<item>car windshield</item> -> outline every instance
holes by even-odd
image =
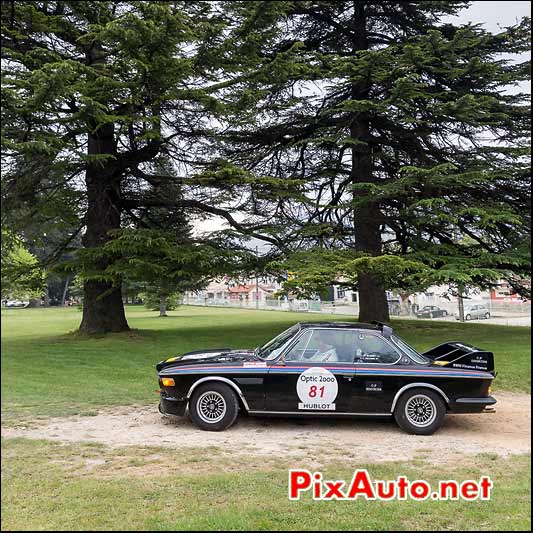
[[[295,334],[299,329],[299,325],[296,325],[284,331],[261,347],[256,349],[255,354],[263,359],[273,359],[279,355],[282,349],[285,345]]]
[[[408,344],[404,340],[394,334],[391,338],[396,345],[403,351],[406,353],[415,361],[422,364],[429,363],[429,359],[424,356],[418,352]]]

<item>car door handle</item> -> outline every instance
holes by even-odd
[[[353,373],[344,373],[339,375],[341,375],[341,376],[349,381],[351,381],[353,379],[354,375]]]

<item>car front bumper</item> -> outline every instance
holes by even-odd
[[[174,398],[161,396],[159,404],[159,412],[164,415],[183,416],[185,415],[187,406],[187,400],[178,400]]]

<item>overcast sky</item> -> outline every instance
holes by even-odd
[[[464,10],[456,17],[451,18],[452,22],[467,23],[482,23],[486,29],[492,32],[496,32],[506,27],[517,23],[522,17],[531,15],[531,1],[474,1],[469,8]],[[226,226],[222,218],[212,218],[195,224],[197,231],[212,231],[222,229]],[[521,90],[531,92],[531,84],[522,84]]]
[[[459,16],[453,18],[461,22],[466,22],[483,23],[486,29],[494,32],[501,28],[515,24],[518,21],[523,17],[531,14],[531,1],[474,1],[468,9],[462,11]]]

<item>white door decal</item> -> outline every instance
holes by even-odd
[[[334,403],[338,393],[338,384],[335,375],[325,368],[319,367],[311,367],[299,375],[297,382],[297,392],[298,396],[301,401],[298,405],[298,409],[319,410],[336,410],[335,403]]]

